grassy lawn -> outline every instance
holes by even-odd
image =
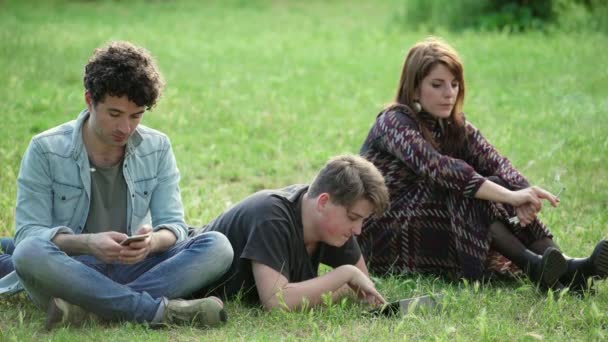
[[[410,45],[430,33],[404,30],[403,5],[398,1],[310,1],[151,1],[145,2],[69,1],[32,2],[0,0],[0,235],[12,236],[17,175],[22,155],[32,135],[74,118],[83,107],[82,69],[93,49],[113,39],[126,39],[148,48],[157,58],[168,85],[159,106],[144,116],[144,124],[164,131],[171,137],[182,175],[182,196],[189,224],[205,224],[232,204],[256,190],[307,182],[330,156],[346,152],[357,152],[377,112],[394,96],[403,57]],[[530,34],[509,36],[498,33],[440,33],[459,50],[464,60],[467,89],[465,108],[468,117],[532,182],[555,192],[559,187],[556,180],[566,186],[559,209],[547,208],[541,215],[554,234],[558,244],[571,256],[586,256],[608,229],[608,71],[606,64],[608,38],[599,34]],[[227,303],[229,323],[221,328],[205,330],[184,327],[153,331],[130,323],[41,332],[44,316],[22,295],[0,300],[0,340],[235,340],[415,340],[419,339],[464,340],[576,340],[605,339],[608,334],[608,286],[600,284],[597,294],[579,298],[567,294],[552,296],[538,294],[528,281],[477,283],[449,283],[430,277],[409,276],[401,278],[377,278],[379,288],[390,300],[433,292],[445,292],[446,304],[439,312],[414,314],[396,318],[378,318],[362,314],[367,308],[350,301],[294,313],[266,312],[234,302]]]

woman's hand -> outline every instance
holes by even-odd
[[[515,191],[511,191],[511,194],[509,202],[512,206],[517,207],[528,204],[533,206],[538,213],[542,208],[542,200],[544,199],[550,202],[552,206],[556,207],[559,202],[558,198],[549,192],[541,188],[536,186],[532,186],[527,188]]]
[[[542,200],[544,199],[549,201],[552,206],[556,207],[560,200],[555,196],[542,188],[534,186],[517,191],[513,191],[510,203],[515,207],[515,209],[520,226],[525,226],[533,222],[536,217],[538,212],[542,209]]]
[[[527,226],[527,225],[532,223],[536,217],[538,212],[535,207],[531,204],[525,204],[518,207],[515,207],[516,214],[517,219],[519,220],[519,224],[523,227]]]

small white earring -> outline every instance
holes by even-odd
[[[417,100],[414,100],[413,105],[414,108],[413,109],[417,112],[421,112],[422,110],[422,108],[420,104]]]

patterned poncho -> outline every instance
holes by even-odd
[[[491,249],[489,227],[492,222],[502,221],[526,246],[543,237],[552,237],[546,227],[538,220],[523,228],[508,222],[509,218],[516,215],[513,206],[477,199],[473,197],[483,182],[490,180],[512,190],[522,189],[529,186],[526,180],[481,134],[477,129],[467,122],[465,127],[467,136],[464,158],[459,159],[443,154],[423,137],[419,125],[425,125],[437,141],[441,141],[443,130],[439,121],[426,113],[420,113],[420,123],[416,120],[407,107],[390,108],[379,114],[361,150],[361,155],[375,164],[384,176],[390,193],[390,206],[383,216],[367,219],[358,240],[372,273],[388,273],[422,272],[477,279],[493,271],[504,273],[515,272],[517,268]]]

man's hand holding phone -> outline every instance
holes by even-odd
[[[119,261],[126,264],[133,264],[145,259],[152,249],[152,243],[153,235],[152,229],[148,224],[138,229],[133,236],[127,238],[120,243],[123,247],[120,253]]]
[[[145,233],[147,234],[143,234],[130,236],[123,240],[120,244],[124,246],[130,245],[133,242],[138,241],[142,241],[151,236],[151,233]]]
[[[82,240],[81,244],[86,248],[84,254],[90,254],[105,263],[111,263],[119,261],[121,251],[125,248],[119,244],[127,237],[125,234],[114,231],[109,231],[105,232],[88,234],[83,234],[79,236]],[[54,238],[54,242],[61,246],[61,242],[56,242],[63,237],[70,237],[66,234],[59,234]]]

